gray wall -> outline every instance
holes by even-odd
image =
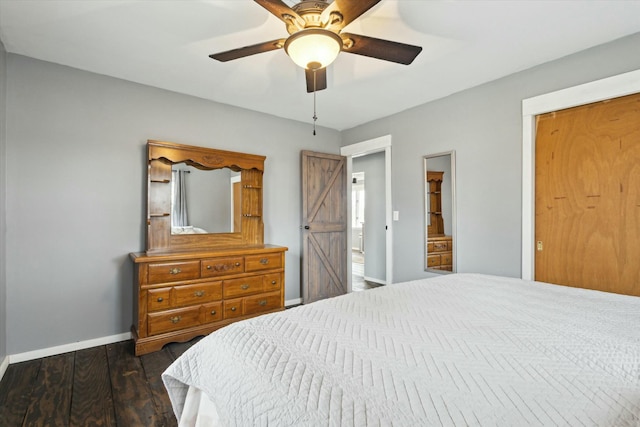
[[[145,184],[146,180],[145,147],[147,138],[265,155],[264,194],[265,242],[289,247],[286,257],[286,299],[300,298],[300,149],[339,153],[340,133],[321,127],[314,138],[310,124],[291,121],[12,54],[7,54],[7,301],[7,352],[13,354],[128,332],[132,321],[132,264],[127,254],[144,249]]]
[[[6,79],[6,52],[2,42],[0,39],[0,362],[4,359],[7,354],[7,328],[6,277]]]
[[[423,203],[422,156],[456,149],[457,233],[457,266],[459,272],[479,272],[519,277],[521,273],[521,192],[522,133],[521,100],[527,98],[630,71],[640,68],[640,33],[590,49],[394,115],[342,132],[343,146],[392,134],[392,177],[393,209],[401,212],[400,221],[394,222],[393,263],[393,277],[395,282],[431,276],[423,270]]]
[[[384,282],[386,281],[386,267],[385,192],[385,152],[380,152],[360,157],[354,158],[352,162],[352,172],[365,172],[365,203],[364,250],[365,256],[364,273],[365,277]]]

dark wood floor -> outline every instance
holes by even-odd
[[[364,290],[373,289],[383,285],[365,280],[364,275],[364,255],[358,251],[353,250],[352,253],[352,291],[360,291]]]
[[[0,383],[0,426],[6,427],[21,426],[116,426],[120,427],[137,426],[178,426],[161,379],[161,373],[178,357],[196,342],[198,338],[186,343],[175,343],[167,345],[160,351],[139,357],[134,356],[132,340],[10,365]]]
[[[0,427],[26,426],[30,427],[45,426],[63,427],[68,426],[167,427],[177,425],[169,399],[161,379],[161,374],[172,362],[201,338],[197,338],[189,342],[168,344],[160,351],[138,357],[134,356],[133,344],[131,340],[14,364],[9,366],[0,384]],[[380,286],[363,280],[354,281],[354,290],[365,290]]]

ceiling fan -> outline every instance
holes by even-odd
[[[285,23],[289,37],[274,40],[210,55],[211,58],[224,62],[283,48],[295,63],[305,69],[307,88],[308,93],[327,88],[326,67],[333,62],[341,51],[365,56],[406,65],[410,64],[421,51],[421,47],[349,33],[340,32],[343,28],[366,12],[382,0],[335,0],[330,3],[325,0],[303,0],[291,7],[280,0],[253,0]]]

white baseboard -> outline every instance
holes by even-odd
[[[8,355],[4,357],[0,363],[0,381],[1,381],[9,365],[9,357]]]
[[[21,353],[6,356],[0,363],[0,379],[2,378],[9,364],[17,363],[51,356],[84,349],[113,343],[127,340],[132,338],[131,332],[125,333],[72,343]],[[298,298],[285,301],[285,307],[293,306],[302,304],[302,299]]]
[[[288,307],[302,304],[302,299],[300,298],[296,298],[298,299],[294,299],[285,301],[285,307]]]
[[[130,332],[125,333],[98,338],[94,339],[67,344],[16,354],[8,356],[9,362],[12,364],[51,356],[84,349],[113,343],[128,340],[132,337]]]

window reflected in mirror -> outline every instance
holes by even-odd
[[[425,253],[425,270],[436,273],[455,272],[455,152],[450,152],[425,156],[423,173],[424,187]]]
[[[228,168],[212,170],[203,170],[181,163],[172,165],[171,177],[171,235],[188,234],[233,233],[240,232],[241,216],[241,181],[240,172],[235,172]]]

